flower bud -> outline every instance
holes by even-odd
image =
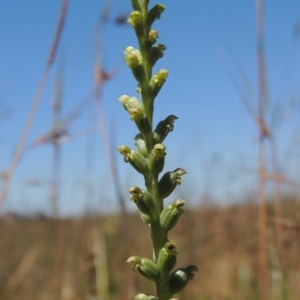
[[[135,122],[139,122],[144,119],[146,119],[146,115],[144,111],[145,110],[143,110],[139,108],[132,108],[128,110],[129,113],[131,117],[131,121],[132,120]]]
[[[156,30],[151,30],[148,35],[148,39],[152,45],[153,44],[156,43],[157,40],[159,36],[158,35],[158,31]]]
[[[129,158],[128,158],[131,152],[131,150],[128,146],[122,145],[124,146],[118,147],[118,151],[124,156],[124,160],[126,163],[129,162]]]
[[[176,248],[176,244],[174,242],[170,241],[165,244],[165,245],[160,251],[158,256],[158,260],[157,263],[161,271],[162,270],[164,272],[170,272],[174,267],[175,266],[178,253],[179,253]]]
[[[127,162],[128,162],[140,173],[144,175],[149,173],[148,163],[146,159],[140,152],[132,150],[127,146],[124,145],[120,147],[119,146],[118,150],[124,157],[124,161]]]
[[[147,158],[147,151],[145,142],[142,134],[140,133],[136,135],[134,139],[135,140],[135,144],[139,152],[146,158]]]
[[[127,47],[126,47],[124,51],[125,57],[124,59],[127,64],[130,68],[135,67],[142,64],[142,60],[141,55],[138,49],[133,48],[135,47],[129,46]]]
[[[149,279],[149,280],[156,281],[159,279],[160,275],[159,269],[157,264],[153,261],[151,259],[145,258],[140,258],[136,256],[131,256],[127,261],[127,262],[132,264],[132,268],[134,271],[138,270],[140,274]]]
[[[176,224],[179,218],[182,214],[184,211],[181,207],[187,202],[178,198],[176,201],[164,208],[160,215],[160,225],[163,230],[170,231]]]
[[[161,197],[165,198],[169,196],[172,193],[176,186],[181,184],[182,180],[181,176],[187,173],[186,172],[185,170],[181,168],[178,168],[173,171],[165,173],[158,183],[158,190]]]
[[[130,97],[126,95],[123,95],[119,97],[119,100],[122,102],[123,106],[128,113],[130,111],[128,110],[135,108],[139,109],[144,112],[144,107],[142,103],[136,98],[134,97]]]
[[[164,5],[160,4],[156,4],[148,13],[148,26],[151,27],[151,26],[155,20],[160,18],[161,14],[165,9],[166,7]]]
[[[168,71],[164,69],[160,69],[150,80],[150,88],[152,97],[156,97],[162,87],[165,82],[168,75]]]
[[[129,189],[129,192],[132,196],[130,198],[131,201],[135,202],[136,205],[140,211],[140,212],[149,216],[149,221],[155,209],[155,204],[153,199],[150,193],[135,186]]]
[[[124,50],[125,56],[124,60],[130,68],[135,78],[139,83],[144,81],[145,77],[145,73],[144,66],[143,66],[140,52],[136,49],[130,46]]]
[[[145,300],[146,297],[148,297],[144,294],[140,293],[141,294],[137,294],[134,299],[137,300]]]
[[[162,144],[156,144],[151,152],[150,157],[149,163],[149,167],[150,171],[156,174],[158,174],[163,170],[165,159],[166,151],[165,153],[166,147]]]
[[[128,23],[134,28],[139,27],[137,26],[141,26],[143,25],[143,21],[141,12],[137,10],[136,10],[132,12],[131,13],[128,19]]]
[[[141,133],[146,134],[150,132],[151,130],[151,126],[149,121],[145,113],[145,110],[143,105],[138,99],[134,97],[130,97],[126,95],[122,95],[119,99],[123,104],[123,106],[125,109],[130,115],[131,120],[135,122],[138,128]]]
[[[159,122],[155,129],[153,133],[153,138],[156,143],[160,143],[165,139],[169,132],[173,131],[174,127],[174,125],[173,125],[176,119],[179,119],[174,115],[170,115],[164,120]]]
[[[128,111],[131,116],[131,121],[132,119],[135,123],[138,129],[143,135],[148,134],[151,132],[151,126],[149,121],[144,111],[139,108],[132,108]]]
[[[140,11],[133,11],[130,15],[127,21],[135,30],[136,34],[138,37],[142,36],[144,27],[143,24],[143,19],[142,15]]]
[[[139,293],[141,294],[136,295],[134,299],[137,300],[158,300],[156,297],[152,296],[146,296],[145,294]],[[171,298],[170,300],[172,300]]]
[[[189,281],[193,279],[195,270],[196,271],[198,271],[198,268],[194,265],[190,265],[185,268],[180,268],[176,270],[171,274],[170,279],[170,290],[172,294],[178,293],[179,292],[186,286]]]
[[[136,88],[136,92],[141,96],[141,86],[139,83]]]
[[[152,67],[154,66],[158,59],[162,58],[164,54],[164,53],[162,52],[166,50],[166,46],[162,44],[159,44],[155,46],[154,45],[151,49],[150,58],[150,63]]]

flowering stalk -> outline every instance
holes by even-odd
[[[130,198],[136,205],[143,221],[149,225],[153,246],[153,259],[131,256],[127,261],[132,264],[132,269],[137,271],[142,275],[155,283],[157,292],[157,297],[140,294],[136,295],[135,300],[167,300],[174,299],[173,295],[181,291],[193,277],[197,267],[192,265],[172,271],[175,266],[178,253],[176,244],[168,239],[168,233],[176,224],[183,211],[183,207],[186,201],[179,199],[165,207],[164,198],[169,197],[177,185],[181,184],[182,176],[187,172],[181,168],[166,172],[163,176],[159,174],[163,171],[166,152],[166,147],[163,142],[169,133],[173,131],[174,123],[177,118],[175,115],[170,115],[158,123],[156,127],[153,126],[154,101],[167,78],[169,72],[164,69],[159,70],[156,74],[152,74],[154,65],[164,54],[166,47],[162,44],[156,44],[158,37],[158,31],[151,28],[155,20],[159,19],[166,6],[158,4],[148,10],[149,0],[131,0],[134,11],[130,15],[128,21],[135,31],[140,49],[130,46],[125,49],[125,60],[137,82],[137,91],[141,100],[131,96],[122,95],[119,99],[135,124],[139,132],[134,138],[137,149],[133,150],[124,144],[117,149],[124,157],[124,161],[132,165],[134,169],[144,176],[146,190],[135,186],[129,189]]]

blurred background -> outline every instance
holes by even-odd
[[[152,284],[131,270],[125,262],[130,255],[152,256],[148,229],[139,219],[134,204],[129,201],[128,189],[134,185],[144,187],[142,179],[118,153],[117,147],[125,144],[134,149],[134,136],[138,132],[118,98],[124,94],[137,97],[135,80],[124,62],[124,49],[128,46],[138,47],[134,32],[126,20],[132,10],[130,1],[120,0],[92,1],[33,1],[29,3],[5,0],[0,2],[0,228],[0,299],[131,299],[139,292],[155,294]],[[177,243],[180,252],[178,266],[198,264],[199,272],[178,299],[298,299],[300,294],[299,281],[300,219],[299,214],[300,126],[300,2],[244,1],[190,1],[186,4],[178,1],[165,0],[166,10],[153,27],[159,31],[158,43],[166,45],[165,56],[155,65],[155,72],[162,68],[169,70],[169,76],[155,103],[154,124],[172,114],[176,115],[175,129],[166,139],[167,152],[165,172],[181,167],[187,171],[182,183],[166,201],[166,205],[179,197],[187,201],[186,210],[170,237]]]

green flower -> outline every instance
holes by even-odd
[[[119,99],[122,103],[126,111],[128,111],[133,108],[136,108],[144,112],[145,115],[144,109],[144,107],[143,105],[138,99],[134,97],[130,97],[126,95],[121,95]]]
[[[176,270],[171,274],[170,279],[170,287],[172,294],[175,294],[179,292],[186,286],[189,281],[193,279],[194,275],[195,272],[199,270],[198,269],[197,266],[193,265],[190,265],[184,268],[180,268]]]
[[[153,171],[153,174],[158,174],[161,172],[162,172],[164,165],[166,152],[166,147],[162,144],[156,144],[151,152],[149,162],[149,168],[152,173]]]
[[[127,21],[135,30],[137,37],[142,37],[143,33],[143,28],[144,30],[143,24],[143,20],[142,13],[139,11],[133,11],[130,15]]]
[[[170,115],[164,120],[159,122],[155,129],[153,133],[153,138],[156,143],[160,143],[165,139],[169,132],[172,132],[174,128],[174,123],[176,119],[179,119],[174,115]]]
[[[141,294],[136,295],[134,299],[137,300],[158,300],[156,297],[152,296],[146,296],[145,294],[139,293]],[[171,298],[170,300],[172,300]]]
[[[142,15],[140,11],[133,11],[130,15],[128,19],[128,22],[132,27],[136,29],[137,27],[141,27],[143,24],[143,20]]]
[[[124,59],[127,64],[130,68],[136,67],[140,65],[142,65],[142,60],[140,52],[138,50],[131,46],[128,46],[124,51],[125,57]]]
[[[148,39],[152,45],[153,44],[156,43],[157,39],[159,38],[158,31],[156,30],[151,30],[148,35]]]
[[[186,172],[185,170],[181,168],[178,168],[173,171],[165,173],[158,183],[158,190],[161,197],[164,198],[168,197],[174,190],[176,186],[181,184],[182,180],[181,176],[187,173]]]
[[[142,213],[149,216],[150,220],[155,208],[155,204],[152,197],[150,193],[135,186],[129,189],[129,193],[132,195],[130,199],[131,201],[135,202],[141,213]]]
[[[160,69],[150,80],[150,87],[151,95],[155,98],[159,92],[166,80],[168,76],[168,71],[164,69]]]
[[[152,67],[154,66],[158,59],[162,58],[164,54],[165,53],[163,53],[166,49],[165,45],[161,44],[157,44],[159,45],[154,46],[151,48],[150,57],[150,63]]]
[[[135,144],[139,152],[146,158],[147,158],[147,150],[145,142],[142,134],[140,133],[136,135],[134,139],[135,140]]]
[[[127,146],[125,145],[118,147],[119,152],[124,156],[124,160],[125,162],[129,162],[138,172],[144,175],[148,174],[149,170],[148,165],[148,163],[146,159],[140,152],[132,150]]]
[[[161,213],[160,218],[160,225],[163,230],[165,230],[170,231],[176,224],[179,218],[182,214],[184,211],[182,208],[186,202],[186,201],[179,199],[174,202],[166,207]]]
[[[157,281],[159,279],[160,275],[159,269],[156,263],[150,259],[146,258],[140,258],[136,256],[131,256],[127,261],[127,262],[132,264],[132,268],[134,271],[138,270],[140,274],[141,274],[145,277],[153,281]]]
[[[142,63],[142,60],[140,52],[136,49],[130,46],[124,50],[125,56],[124,60],[132,71],[133,74],[136,80],[140,83],[144,81],[145,79],[145,72],[144,67]]]
[[[174,267],[176,263],[178,253],[176,244],[174,242],[170,241],[166,243],[164,247],[160,250],[157,263],[162,272],[170,272]]]
[[[166,7],[162,4],[157,4],[149,11],[148,16],[148,26],[151,27],[151,26],[156,19],[159,19],[162,13],[165,9]]]

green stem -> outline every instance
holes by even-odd
[[[159,300],[167,300],[171,299],[173,295],[170,293],[169,288],[169,279],[167,278],[163,278],[158,282],[156,282],[157,295]]]
[[[148,1],[144,0],[142,3],[142,12],[144,23],[144,33],[142,37],[138,37],[138,39],[140,50],[142,61],[144,67],[145,73],[145,81],[141,87],[141,94],[146,114],[148,118],[152,127],[153,117],[153,108],[154,110],[153,103],[154,99],[149,93],[149,83],[152,76],[152,67],[150,63],[150,55],[151,45],[148,41],[148,37],[150,29],[147,24],[148,12]]]
[[[160,250],[165,244],[168,240],[167,235],[169,234],[166,231],[161,229],[160,222],[160,215],[163,209],[163,200],[160,196],[158,192],[158,178],[157,174],[154,174],[150,172],[149,177],[149,182],[147,188],[147,189],[151,194],[154,200],[156,208],[155,213],[155,223],[151,224],[151,235],[154,251],[154,259],[155,261],[158,256],[158,254]]]
[[[150,63],[150,55],[151,47],[147,41],[150,29],[147,25],[148,9],[148,1],[144,0],[142,3],[142,11],[144,22],[144,35],[138,39],[140,48],[140,51],[145,72],[145,82],[141,86],[141,94],[146,113],[152,129],[154,105],[153,107],[154,99],[149,93],[150,87],[149,83],[152,76],[152,67]],[[168,232],[161,229],[159,220],[163,207],[163,201],[158,193],[158,175],[150,173],[146,184],[147,190],[151,193],[156,205],[156,214],[155,223],[151,224],[151,236],[154,253],[154,260],[157,260],[159,252],[168,240]],[[159,300],[169,300],[171,296],[169,289],[169,278],[168,274],[161,274],[161,279],[156,282],[157,295]],[[147,149],[148,159],[150,158],[150,154],[153,147],[153,142],[152,133],[144,137]]]
[[[168,232],[162,229],[160,225],[159,218],[161,213],[163,209],[163,199],[159,196],[158,191],[158,178],[151,174],[152,180],[151,192],[156,205],[156,219],[155,217],[156,222],[151,224],[151,237],[153,246],[154,254],[153,252],[154,258],[153,256],[154,261],[157,261],[160,250],[163,248],[168,240]],[[171,296],[169,288],[169,275],[162,272],[160,280],[156,282],[157,295],[159,300],[170,300]]]
[[[154,260],[156,261],[158,257],[159,252],[164,246],[168,240],[167,235],[167,233],[160,228],[159,224],[151,224],[151,235],[154,251],[154,256],[155,254]]]
[[[150,161],[150,157],[154,144],[152,131],[153,125],[154,97],[150,92],[150,80],[152,76],[152,66],[150,59],[152,45],[149,41],[149,33],[151,28],[148,24],[148,6],[149,0],[141,0],[141,11],[143,18],[144,27],[142,36],[138,35],[138,41],[140,49],[141,57],[144,68],[145,76],[145,80],[140,83],[141,95],[146,115],[151,125],[151,133],[144,135],[144,138],[147,150],[148,157],[148,161]],[[151,229],[151,236],[153,247],[153,260],[157,262],[158,256],[160,251],[165,245],[168,240],[168,231],[162,229],[160,225],[160,215],[163,210],[163,198],[159,195],[158,188],[158,175],[149,171],[148,175],[144,177],[147,190],[150,192],[154,200],[156,208],[154,217],[150,227]],[[169,276],[169,272],[165,272],[161,271],[160,278],[156,282],[157,296],[159,300],[168,300],[173,297],[170,292]]]

